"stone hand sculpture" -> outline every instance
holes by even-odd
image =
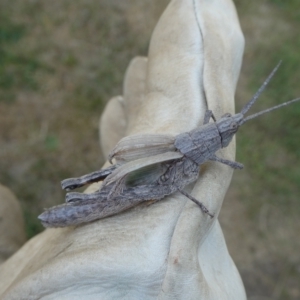
[[[117,215],[79,226],[46,230],[26,243],[21,249],[0,267],[0,299],[218,299],[239,300],[246,299],[244,288],[238,272],[228,252],[217,217],[234,170],[227,166],[214,161],[201,166],[200,176],[195,185],[188,191],[216,215],[212,218],[202,213],[198,206],[183,196],[176,193],[156,203],[147,202]],[[234,113],[234,95],[242,59],[244,40],[232,0],[172,0],[161,17],[152,35],[148,58],[138,57],[131,62],[125,75],[123,95],[112,99],[108,104],[102,117],[100,128],[102,151],[106,156],[121,138],[128,135],[146,133],[176,134],[188,131],[202,124],[206,109],[212,110],[217,119],[226,112]],[[235,140],[229,146],[218,153],[220,157],[233,160],[235,155]],[[94,192],[99,188],[99,184],[92,184],[86,192]]]

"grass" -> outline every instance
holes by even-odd
[[[21,88],[35,89],[37,86],[32,74],[36,71],[39,66],[38,62],[33,58],[23,55],[20,53],[14,53],[14,49],[18,46],[18,41],[25,35],[25,27],[19,24],[14,23],[6,16],[1,11],[0,18],[0,92],[0,100],[8,103],[14,100],[14,91]]]
[[[237,265],[242,268],[241,272],[249,297],[254,296],[268,297],[272,299],[298,299],[300,295],[299,289],[295,283],[300,281],[300,274],[297,268],[300,262],[295,252],[299,247],[297,232],[300,227],[299,221],[300,209],[299,197],[300,193],[300,170],[299,166],[300,148],[300,102],[260,117],[245,124],[237,135],[237,160],[245,164],[244,174],[235,172],[231,189],[237,193],[247,217],[249,229],[244,225],[242,232],[244,241],[243,245],[244,253],[240,260],[236,259]],[[237,110],[241,109],[245,102],[251,97],[278,62],[282,60],[282,65],[263,94],[249,113],[264,109],[295,98],[300,96],[300,88],[299,84],[300,74],[299,70],[300,60],[300,40],[298,36],[300,3],[296,1],[266,1],[258,2],[236,1],[241,20],[241,24],[246,38],[246,45],[243,68],[241,77],[242,89],[238,85],[237,98]],[[253,240],[250,253],[246,246],[249,239]],[[232,253],[236,253],[242,249],[228,246]],[[250,255],[252,257],[251,264],[245,263]],[[276,265],[276,271],[272,266]]]
[[[266,201],[283,208],[290,202],[299,214],[300,210],[298,199],[294,196],[299,194],[300,171],[296,166],[300,156],[299,146],[300,124],[300,105],[297,103],[280,110],[258,118],[245,125],[238,137],[237,159],[251,164],[249,171],[252,177],[256,178],[255,190],[258,196],[268,191],[271,197],[265,197]],[[300,87],[298,83],[300,75],[299,71],[300,59],[299,53],[300,43],[297,30],[285,30],[285,34],[279,39],[274,39],[271,53],[269,43],[252,46],[251,52],[255,52],[255,64],[251,65],[248,78],[249,89],[254,93],[278,61],[283,60],[282,65],[267,89],[256,104],[253,110],[258,111],[300,96]],[[298,2],[269,1],[270,8],[274,10],[274,14],[286,14],[289,23],[285,26],[294,26],[300,22],[297,14],[292,13],[300,8]],[[251,205],[256,207],[255,214],[260,208],[260,204],[251,201]],[[280,200],[284,197],[284,201]]]
[[[93,2],[77,1],[75,6],[69,1],[46,3],[27,1],[18,1],[13,4],[8,1],[0,3],[0,110],[2,114],[0,120],[0,138],[2,146],[0,150],[0,182],[12,189],[21,202],[25,216],[27,230],[29,238],[43,230],[36,217],[43,209],[63,201],[64,195],[60,188],[60,181],[65,178],[83,174],[99,168],[103,162],[98,143],[98,120],[106,102],[113,96],[121,93],[123,76],[128,63],[133,56],[146,54],[151,32],[150,27],[133,35],[129,11],[122,15],[125,7],[109,2]],[[153,19],[146,17],[153,25],[161,12],[155,8],[143,12],[156,15]],[[125,8],[136,10],[133,3]],[[145,6],[141,2],[141,10]]]

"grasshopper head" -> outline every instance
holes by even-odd
[[[263,114],[267,113],[298,101],[300,101],[300,98],[297,98],[270,108],[259,112],[249,116],[245,117],[244,116],[249,110],[256,101],[267,85],[279,67],[281,63],[281,61],[274,69],[259,89],[252,98],[243,108],[240,113],[236,114],[232,116],[228,114],[223,115],[217,123],[217,127],[221,137],[222,148],[227,147],[232,139],[233,135],[237,132],[239,127],[246,122]]]
[[[231,142],[233,135],[237,132],[239,127],[243,120],[243,115],[239,113],[232,116],[232,115],[228,113],[224,115],[223,115],[219,121],[217,123],[217,127],[221,137],[221,141],[222,145],[223,148],[229,146],[227,145]]]

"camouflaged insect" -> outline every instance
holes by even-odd
[[[69,191],[87,184],[104,180],[99,191],[91,194],[67,192],[65,204],[48,209],[38,217],[45,227],[62,227],[81,224],[117,214],[142,202],[150,200],[159,200],[178,191],[197,204],[205,214],[213,218],[213,214],[199,201],[183,190],[185,186],[196,181],[199,175],[200,166],[207,161],[216,161],[227,165],[235,169],[243,169],[243,164],[220,158],[215,154],[219,149],[227,147],[240,126],[249,120],[263,114],[300,100],[300,98],[295,99],[244,118],[244,116],[258,98],[279,67],[279,63],[253,97],[238,114],[232,115],[226,113],[217,121],[210,109],[206,111],[203,125],[189,132],[182,133],[176,136],[152,134],[142,135],[135,135],[123,138],[118,143],[109,155],[109,161],[116,160],[113,165],[105,169],[88,174],[78,178],[67,179],[62,181],[62,188]],[[209,123],[211,117],[214,122]]]

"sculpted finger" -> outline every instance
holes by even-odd
[[[176,134],[194,129],[199,124],[205,113],[206,105],[202,87],[202,81],[203,63],[204,59],[202,49],[203,45],[201,35],[199,31],[193,8],[193,1],[171,1],[171,2],[161,17],[153,33],[150,44],[146,82],[146,94],[138,116],[137,124],[130,132],[130,134],[139,133],[145,133]]]
[[[192,192],[192,196],[202,201],[211,213],[216,214],[213,219],[203,217],[203,213],[192,202],[187,202],[183,211],[178,220],[172,239],[168,264],[168,269],[163,286],[164,292],[173,291],[177,287],[187,286],[184,291],[180,288],[180,292],[192,299],[200,295],[209,299],[205,293],[210,287],[209,276],[204,279],[203,272],[209,273],[208,269],[218,268],[221,275],[227,272],[232,272],[232,279],[229,280],[230,284],[235,285],[238,291],[233,298],[230,288],[226,296],[226,288],[221,289],[222,295],[214,296],[210,299],[245,299],[244,291],[238,274],[231,261],[229,255],[225,256],[228,265],[214,266],[217,260],[213,256],[219,253],[211,254],[209,266],[200,265],[204,258],[199,257],[202,248],[212,249],[216,240],[208,237],[218,224],[217,217],[230,182],[233,171],[230,167],[216,162],[210,162],[201,168],[199,179]],[[244,45],[244,40],[233,3],[229,0],[206,1],[200,0],[195,0],[193,10],[197,25],[201,33],[203,44],[202,52],[204,61],[202,70],[202,89],[207,107],[214,112],[217,119],[226,112],[234,113],[234,94],[240,70]],[[234,159],[235,153],[235,140],[229,146],[216,154],[228,159]],[[185,1],[172,1],[174,8]],[[204,282],[200,287],[199,282]],[[226,247],[224,241],[222,247]],[[195,289],[189,289],[191,285]],[[221,231],[219,237],[223,235]],[[161,299],[166,299],[162,295]]]
[[[134,125],[139,108],[145,93],[145,82],[147,63],[147,57],[135,57],[130,63],[126,71],[123,87],[124,96],[117,96],[111,99],[106,106],[104,111],[100,119],[99,125],[100,143],[104,157],[107,158],[110,152],[120,139],[127,135],[127,131],[128,133]]]
[[[195,1],[196,13],[201,29],[205,46],[203,50],[205,62],[203,72],[203,83],[208,109],[212,110],[218,119],[225,113],[229,113],[233,114],[235,111],[234,97],[237,83],[239,77],[242,61],[242,57],[244,49],[244,39],[234,5],[231,0],[219,0],[214,3],[209,2],[202,6],[203,0]],[[221,156],[227,159],[235,160],[235,136],[228,147],[221,150]],[[231,167],[226,169],[229,173],[228,176],[231,176],[232,171]]]
[[[136,118],[138,114],[145,95],[146,85],[145,87],[146,81],[147,65],[148,61],[147,57],[136,57],[132,59],[126,71],[125,77],[123,85],[123,91],[125,102],[125,109],[127,120],[127,126],[126,133],[130,133],[133,127],[135,127],[137,119]]]
[[[100,143],[103,155],[106,160],[110,152],[120,139],[125,136],[126,127],[127,123],[124,108],[124,101],[122,96],[116,96],[109,101],[106,106],[100,119],[99,125]]]

